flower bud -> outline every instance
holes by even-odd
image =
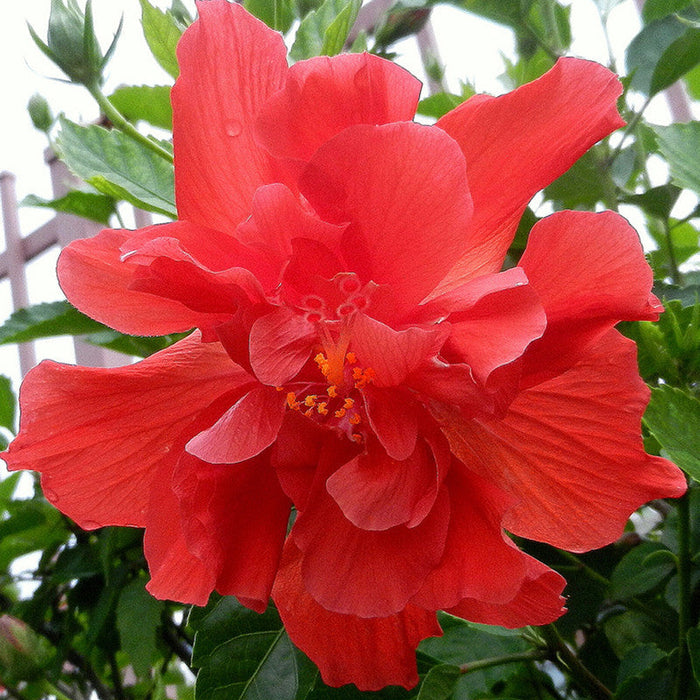
[[[38,635],[27,625],[17,618],[5,614],[0,617],[0,672],[3,677],[14,682],[39,680],[43,675],[43,669],[49,664],[52,654],[48,642]]]
[[[122,27],[121,21],[110,46],[103,56],[94,31],[91,0],[87,0],[84,14],[75,0],[52,0],[46,43],[39,37],[30,25],[29,30],[36,44],[72,81],[88,86],[101,85],[103,81],[103,69],[111,57]]]
[[[29,100],[27,107],[32,123],[37,130],[48,133],[54,122],[54,117],[47,101],[42,95],[35,93]]]

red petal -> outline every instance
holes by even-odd
[[[210,464],[237,464],[257,455],[274,442],[281,425],[285,410],[285,394],[272,387],[258,386],[243,396],[211,427],[194,436],[187,444],[186,448],[188,453]]]
[[[289,71],[285,88],[268,100],[261,112],[257,124],[257,133],[262,144],[276,156],[308,161],[321,145],[346,128],[355,124],[383,124],[401,121],[410,121],[415,113],[422,84],[409,73],[392,62],[365,53],[361,54],[343,54],[332,57],[321,56],[296,63]]]
[[[227,394],[233,394],[252,381],[250,376],[232,363],[219,344],[201,344],[198,334],[193,335],[136,364],[116,369],[94,369],[44,362],[26,377],[20,393],[22,415],[20,433],[3,457],[11,469],[31,469],[41,472],[44,491],[48,499],[85,529],[108,525],[145,526],[150,489],[155,475],[164,464],[172,465],[179,455],[193,423],[201,413]]]
[[[286,630],[292,640],[319,667],[323,680],[327,685],[336,686],[353,683],[362,691],[380,690],[387,685],[399,685],[409,689],[419,681],[416,667],[415,648],[422,639],[442,633],[434,614],[409,605],[394,616],[367,619],[330,612],[319,605],[306,591],[302,582],[300,554],[292,544],[285,548],[282,565],[272,594]]]
[[[365,452],[342,466],[330,476],[326,483],[327,490],[342,510],[345,517],[358,527],[365,530],[382,531],[403,524],[410,528],[417,526],[428,515],[434,504],[449,462],[449,452],[446,446],[435,440],[435,446],[422,438],[418,440],[412,453],[401,461],[391,458],[376,439],[369,437]]]
[[[362,313],[358,313],[354,318],[350,348],[356,355],[359,364],[366,368],[372,368],[375,373],[374,384],[379,387],[391,387],[401,385],[408,375],[437,353],[447,337],[450,329],[446,326],[433,326],[428,329],[416,327],[411,327],[398,331]]]
[[[343,516],[342,512],[321,484],[305,510],[299,514],[290,535],[297,546],[304,552],[303,573],[306,590],[327,610],[366,617],[388,616],[399,612],[420,587],[427,574],[438,564],[443,552],[449,516],[449,503],[445,493],[441,493],[429,515],[415,528],[400,526],[382,531],[368,531],[357,528]]]
[[[317,335],[316,327],[299,314],[287,308],[280,308],[254,321],[251,329],[249,342],[251,366],[259,380],[263,383],[275,386],[281,386],[297,374],[310,357]]]
[[[388,455],[395,460],[405,460],[414,452],[418,430],[418,406],[411,394],[398,388],[379,389],[368,384],[362,391],[369,424]]]
[[[537,223],[531,232],[526,250],[520,262],[545,309],[548,326],[543,338],[532,345],[526,355],[526,371],[533,383],[555,375],[573,364],[590,343],[622,320],[656,320],[662,308],[651,292],[653,274],[646,260],[638,235],[625,219],[612,212],[595,213],[566,211],[557,213]]]
[[[533,195],[563,173],[587,150],[600,139],[624,124],[617,113],[616,101],[623,89],[614,74],[596,63],[573,58],[562,58],[541,78],[510,93],[496,98],[480,95],[472,98],[439,120],[437,125],[451,135],[460,145],[466,158],[470,187],[474,202],[474,214],[468,239],[471,249],[450,272],[441,286],[443,290],[451,288],[474,276],[499,270],[522,213]]]
[[[258,458],[241,464],[212,466],[186,454],[176,468],[174,488],[180,502],[180,517],[183,522],[188,549],[216,574],[216,590],[223,595],[233,595],[246,599],[246,605],[261,613],[266,609],[277,570],[287,527],[291,503],[281,490],[273,469],[266,460]]]
[[[370,280],[391,286],[392,299],[382,311],[389,317],[398,317],[428,294],[464,251],[464,238],[470,219],[472,209],[463,155],[457,145],[439,129],[408,123],[397,123],[383,126],[353,126],[340,133],[317,151],[302,176],[301,188],[323,219],[339,224],[350,221],[343,243],[343,253],[350,270],[357,272],[365,283]]]
[[[649,390],[639,377],[636,362],[636,346],[613,330],[596,343],[579,363],[562,375],[520,393],[502,420],[479,419],[468,421],[442,416],[441,421],[454,453],[466,464],[518,498],[520,502],[505,516],[504,527],[515,534],[574,551],[583,551],[606,545],[621,535],[629,515],[642,504],[656,498],[681,496],[686,488],[685,478],[677,468],[666,460],[645,454],[641,438],[641,416],[648,400]]]
[[[446,349],[471,367],[474,376],[483,386],[488,386],[493,372],[519,358],[532,341],[542,336],[547,323],[544,312],[536,294],[522,271],[516,268],[489,278],[494,286],[491,290],[484,288],[483,277],[473,281],[480,286],[482,293],[469,308],[450,315],[448,320],[451,327]],[[466,284],[465,296],[472,296]],[[507,287],[502,278],[507,278]]]
[[[216,566],[212,563],[206,563],[192,554],[186,545],[181,519],[179,503],[171,488],[172,474],[172,465],[168,465],[157,474],[151,494],[144,541],[144,553],[148,562],[151,579],[146,587],[152,595],[159,599],[177,601],[201,606],[206,605],[210,594],[214,589],[216,577]]]
[[[443,609],[453,606],[467,596],[484,601],[500,603],[511,600],[518,591],[526,574],[525,556],[504,535],[502,525],[504,513],[513,502],[513,498],[487,481],[468,471],[461,464],[454,464],[445,483],[450,495],[450,527],[442,562],[427,578],[425,584],[411,602],[429,609]]]
[[[104,230],[93,238],[74,241],[60,255],[58,265],[58,273],[61,286],[69,301],[85,314],[121,332],[136,335],[158,335],[184,331],[211,323],[212,316],[191,310],[178,301],[130,289],[139,265],[127,258],[122,261],[120,249],[136,234],[128,231]],[[166,224],[148,229],[171,232],[182,224]]]
[[[469,598],[462,601],[456,606],[448,610],[449,613],[477,623],[501,626],[512,629],[532,625],[538,626],[550,623],[559,618],[566,611],[564,607],[565,600],[561,594],[566,582],[562,576],[530,557],[526,557],[529,575],[514,598],[507,603],[495,604]]]
[[[254,137],[254,125],[259,109],[272,94],[283,86],[287,71],[286,50],[282,37],[237,5],[221,0],[198,3],[199,18],[187,29],[177,47],[181,73],[172,91],[176,198],[180,218],[223,231],[231,231],[249,215],[254,192],[259,186],[279,180],[268,154],[259,148]]]

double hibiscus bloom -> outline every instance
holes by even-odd
[[[441,633],[434,612],[440,608],[473,621],[512,627],[550,622],[562,613],[564,579],[518,549],[504,531],[579,552],[618,538],[630,513],[649,499],[682,494],[686,482],[672,463],[644,453],[639,424],[649,393],[637,374],[634,344],[612,328],[619,320],[656,319],[661,310],[637,235],[624,219],[613,213],[559,212],[537,223],[518,267],[500,271],[527,201],[600,139],[623,124],[614,106],[621,87],[609,70],[584,60],[562,59],[545,76],[503,97],[475,96],[429,127],[412,122],[421,85],[393,63],[368,54],[313,58],[288,67],[283,39],[234,3],[208,0],[179,44],[180,76],[173,91],[177,221],[136,230],[108,230],[70,245],[59,258],[59,278],[69,300],[86,314],[126,334],[151,335],[196,330],[180,342],[132,366],[94,370],[45,362],[29,374],[21,391],[22,431],[4,456],[10,468],[39,470],[46,497],[85,529],[108,525],[144,526],[152,595],[202,605],[214,589],[262,612],[272,595],[292,640],[316,662],[329,685],[353,682],[362,689],[417,683],[414,648],[421,639]]]

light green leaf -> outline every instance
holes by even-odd
[[[673,182],[678,185],[700,193],[700,159],[696,156],[700,151],[700,121],[693,121],[686,124],[675,124],[668,126],[653,126],[652,129],[656,137],[659,149],[664,158],[668,161]]]
[[[61,155],[71,171],[101,192],[117,199],[123,199],[141,208],[175,218],[176,214],[174,199],[174,182],[172,165],[151,151],[120,132],[96,126],[80,126],[64,118],[60,118],[61,130],[56,143]]]
[[[112,103],[128,120],[133,122],[144,121],[154,126],[168,130],[172,130],[172,108],[170,100],[170,86],[144,86],[126,86],[118,88],[109,98]]]
[[[700,480],[700,401],[686,392],[667,385],[653,389],[650,402],[644,417],[644,422],[650,431],[658,441],[670,459],[694,479]]]
[[[327,0],[316,10],[310,12],[302,21],[297,31],[295,41],[290,51],[290,57],[297,61],[319,55],[335,55],[341,52],[346,39],[362,4],[361,0]]]
[[[645,0],[642,10],[642,16],[645,23],[649,23],[655,20],[660,19],[681,10],[690,5],[693,0]]]
[[[158,658],[157,635],[164,604],[154,598],[146,591],[142,580],[136,579],[122,589],[116,609],[116,622],[121,642],[121,646],[128,656],[136,674],[140,677],[145,677],[149,674],[154,661]]]
[[[27,196],[21,201],[21,206],[27,206],[47,208],[60,212],[68,213],[95,221],[108,227],[110,218],[115,212],[115,203],[112,197],[102,194],[77,190],[72,190],[62,197],[50,201],[32,194]]]
[[[434,667],[429,671],[421,685],[417,700],[450,700],[453,696],[456,686],[461,674],[459,666],[450,664],[441,664]]]
[[[285,33],[289,30],[295,18],[295,13],[294,0],[244,0],[243,4],[246,10],[260,19],[271,28]]]
[[[176,46],[182,34],[183,28],[173,14],[169,11],[163,11],[155,7],[147,0],[140,0],[142,9],[142,25],[145,38],[154,57],[161,67],[174,78],[178,78],[179,70],[176,55]]]

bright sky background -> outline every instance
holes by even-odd
[[[0,113],[0,171],[7,170],[17,174],[17,191],[19,200],[30,193],[51,198],[48,169],[43,162],[43,152],[47,145],[44,135],[34,130],[25,109],[32,93],[39,92],[47,98],[55,113],[63,111],[73,120],[86,122],[97,118],[97,108],[83,88],[47,79],[60,76],[60,71],[33,45],[26,26],[29,22],[41,37],[45,37],[51,0],[4,2],[0,27],[0,87],[2,98]],[[459,79],[467,79],[480,91],[495,93],[504,92],[498,77],[503,71],[502,53],[512,57],[514,52],[512,32],[451,7],[443,6],[434,10],[433,23],[450,88],[457,91]],[[115,55],[108,67],[107,94],[120,84],[165,84],[170,80],[151,57],[142,35],[139,0],[94,0],[93,5],[97,29],[103,48],[107,47],[120,18],[124,14],[124,29]],[[577,34],[571,53],[606,63],[608,59],[606,45],[593,0],[571,0],[573,25]],[[624,69],[623,52],[641,25],[633,0],[624,0],[612,11],[609,21],[614,52],[619,66]],[[30,302],[56,301],[62,296],[55,280],[54,266],[58,251],[50,251],[29,266]],[[63,361],[74,361],[70,339],[39,342],[37,348],[38,359],[49,357]],[[12,377],[16,389],[19,378],[16,348],[0,346],[0,373]],[[20,210],[20,224],[25,235],[50,218],[51,214],[36,209],[24,208]],[[421,69],[413,41],[403,43],[404,53],[399,62],[419,76]],[[0,323],[11,313],[9,283],[0,282]],[[661,97],[658,109],[649,113],[656,122],[668,121],[668,116]],[[164,8],[170,5],[169,0],[155,0],[154,4]],[[185,4],[193,8],[194,0],[185,0]]]

